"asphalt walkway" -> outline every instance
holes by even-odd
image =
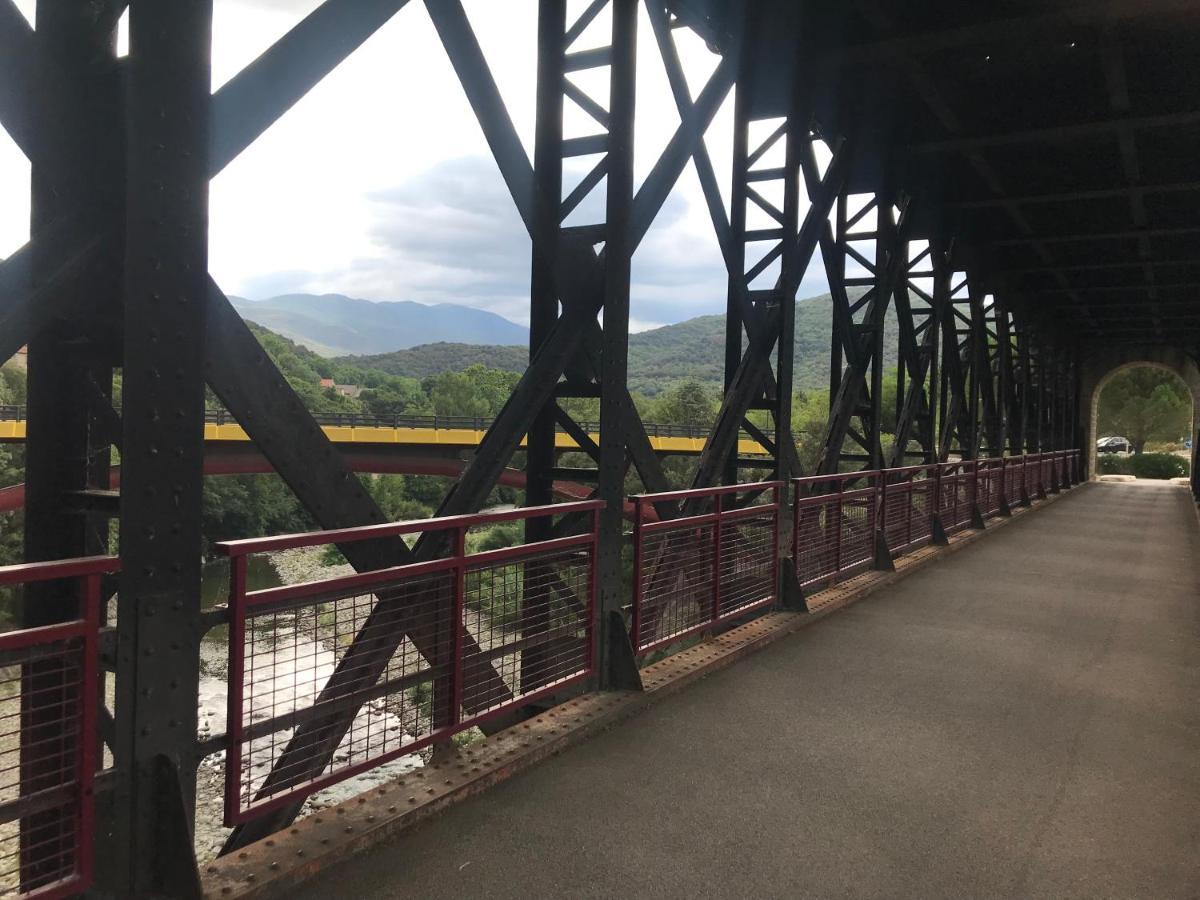
[[[711,897],[1200,898],[1200,530],[1186,489],[1160,483],[1090,485],[860,603],[703,680],[623,724],[459,806],[310,883],[300,896],[374,898]]]

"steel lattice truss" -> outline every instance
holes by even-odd
[[[1118,0],[1046,10],[1013,0],[970,11],[948,0],[921,6],[878,0],[800,4],[759,0],[645,0],[650,32],[638,35],[639,0],[539,0],[535,157],[528,159],[460,0],[424,2],[533,245],[530,364],[438,514],[478,511],[527,436],[528,504],[547,503],[555,477],[590,482],[607,505],[601,517],[599,654],[604,687],[624,681],[621,501],[630,469],[652,493],[670,488],[626,387],[631,259],[686,166],[695,167],[728,274],[724,398],[692,486],[736,482],[740,468],[765,464],[736,455],[741,432],[760,443],[775,479],[803,474],[791,430],[794,306],[801,279],[818,251],[832,294],[830,413],[817,468],[822,473],[1076,446],[1082,431],[1079,383],[1082,360],[1097,345],[1171,343],[1200,356],[1199,236],[1200,75],[1186,63],[1200,53],[1200,22],[1186,0]],[[146,0],[38,1],[36,32],[8,0],[0,0],[0,122],[34,165],[32,240],[0,265],[0,359],[30,344],[27,558],[63,558],[104,551],[112,519],[119,520],[123,576],[108,585],[118,623],[104,659],[118,699],[102,724],[120,783],[107,794],[103,882],[118,893],[195,892],[191,842],[200,616],[198,559],[205,386],[211,388],[323,529],[382,522],[383,515],[207,272],[207,183],[404,6],[408,0],[327,0],[239,74],[210,96],[211,0],[179,5]],[[637,40],[656,44],[680,116],[678,128],[636,191],[633,164]],[[435,653],[398,594],[381,598],[363,632],[390,638],[356,639],[321,696],[332,699],[374,679],[405,636],[422,652]],[[411,549],[397,539],[344,547],[359,572],[438,557],[446,548],[430,536]],[[735,86],[731,203],[726,206],[704,135]],[[674,40],[679,29],[693,29],[721,56],[705,85],[692,94]],[[299,728],[293,742],[324,748],[305,763],[319,771],[353,718],[353,710]],[[889,316],[896,320],[899,362],[892,434],[884,433],[883,386]],[[598,396],[603,428],[595,443],[559,401]],[[294,806],[240,827],[228,844],[235,848],[290,822]],[[592,466],[563,470],[553,446],[556,425],[574,436]],[[613,26],[607,45],[577,50],[578,38],[606,11]],[[567,226],[568,218],[602,189],[604,217]],[[128,7],[131,56],[115,59],[113,29]],[[564,106],[583,111],[594,131],[563,137]],[[578,182],[566,183],[563,163],[586,155],[596,161]],[[474,667],[491,696],[506,686],[487,664]],[[107,481],[114,448],[124,468],[120,494]],[[583,88],[584,74],[608,82],[604,103]],[[121,411],[112,405],[112,373],[123,372]],[[754,409],[770,413],[773,433],[749,421]],[[36,608],[44,622],[60,614],[49,600]],[[656,510],[664,518],[687,511],[686,504]]]

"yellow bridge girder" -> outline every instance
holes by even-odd
[[[459,428],[353,426],[322,425],[322,429],[332,442],[338,444],[430,446],[471,448],[478,446],[486,431],[479,429]],[[707,439],[681,436],[652,436],[649,439],[654,450],[665,453],[699,455],[703,450]],[[240,425],[207,423],[204,427],[204,440],[215,442],[249,442],[250,438]],[[9,419],[0,421],[0,442],[23,442],[26,434],[26,421]],[[739,456],[763,455],[763,448],[753,439],[740,438],[738,448]],[[563,451],[579,450],[579,445],[571,436],[564,433],[555,433],[556,447]],[[600,434],[591,432],[590,437],[598,443]]]

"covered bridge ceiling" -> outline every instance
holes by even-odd
[[[754,55],[779,74],[778,60],[794,49],[800,79],[811,85],[814,116],[822,128],[857,134],[856,189],[873,190],[890,179],[917,198],[923,226],[966,241],[988,288],[1004,295],[1010,305],[1084,340],[1182,344],[1194,352],[1200,349],[1200,72],[1200,4],[1193,0],[1115,0],[1062,4],[1024,0],[976,3],[955,1],[851,0],[845,3],[767,4],[771,24],[758,26]],[[748,5],[718,0],[676,0],[674,12],[722,51],[732,47]],[[764,71],[751,81],[764,106],[786,102],[788,77]],[[800,21],[798,27],[779,27],[790,16]],[[784,44],[766,53],[764,44],[772,41]]]

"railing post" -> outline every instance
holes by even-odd
[[[713,512],[714,516],[713,533],[712,566],[713,596],[711,614],[711,620],[715,622],[720,617],[721,601],[721,562],[722,540],[722,495],[718,493],[713,498]]]
[[[86,576],[83,582],[81,615],[85,625],[85,632],[81,648],[82,679],[80,721],[82,745],[78,754],[79,816],[77,842],[78,871],[85,884],[90,883],[94,875],[95,855],[95,815],[93,789],[95,771],[102,766],[102,754],[97,753],[98,709],[105,700],[99,664],[98,644],[101,624],[102,586],[102,575],[98,573]]]
[[[802,587],[799,568],[800,564],[800,533],[801,511],[799,482],[793,478],[791,485],[792,508],[791,559],[790,565],[779,573],[776,583],[780,592],[780,603],[783,608],[798,611],[808,611]],[[789,490],[786,481],[782,486],[785,493]],[[781,505],[780,514],[783,510]]]
[[[641,646],[642,606],[644,600],[643,559],[643,532],[645,505],[642,499],[636,498],[634,502],[633,543],[633,601],[631,619],[631,642],[635,651]],[[594,557],[590,569],[594,580],[595,564]],[[593,526],[597,521],[596,515],[593,511]]]
[[[592,509],[590,513],[591,540],[587,584],[588,599],[585,618],[586,670],[594,679],[597,657],[596,607],[598,586],[597,565],[599,549],[599,509]],[[626,645],[632,655],[634,647]],[[636,576],[640,580],[640,568]],[[635,658],[632,665],[636,668]]]
[[[772,533],[772,585],[778,602],[782,597],[782,587],[780,579],[781,572],[779,531],[781,515],[784,511],[781,492],[787,482],[781,482],[773,486],[772,491],[773,504],[777,511],[773,518]]]
[[[884,571],[894,571],[894,566],[885,531],[887,522],[886,505],[888,501],[886,470],[880,469],[873,475],[877,480],[871,506],[874,521],[872,525],[874,545],[872,567],[877,570]]]
[[[907,479],[908,483],[908,500],[905,518],[904,547],[910,545],[913,541],[913,519],[915,502],[915,473],[910,473]]]
[[[943,504],[942,503],[944,487],[943,476],[943,464],[938,463],[934,465],[934,478],[935,482],[933,492],[932,507],[930,511],[931,542],[936,546],[945,546],[949,543],[942,515]]]
[[[226,827],[234,827],[233,814],[240,806],[240,791],[242,771],[243,735],[244,730],[243,715],[245,676],[245,598],[247,557],[243,554],[230,557],[229,614],[228,648],[229,652],[226,727],[228,742],[226,750],[224,823]]]
[[[999,470],[1000,488],[999,492],[1000,504],[999,513],[1005,517],[1011,517],[1012,513],[1009,501],[1008,478],[1009,458],[1001,456]]]
[[[986,528],[985,520],[981,509],[979,497],[980,469],[980,462],[978,458],[971,462],[972,467],[971,486],[971,528],[978,530],[982,530]]]
[[[457,726],[461,720],[464,683],[463,639],[466,626],[465,610],[466,576],[465,566],[466,548],[466,526],[459,526],[455,532],[454,554],[456,559],[454,570],[452,633],[450,720],[451,727]]]
[[[844,483],[844,479],[839,477],[836,482],[836,500],[834,504],[834,568],[835,572],[840,572],[842,559],[842,523]]]

